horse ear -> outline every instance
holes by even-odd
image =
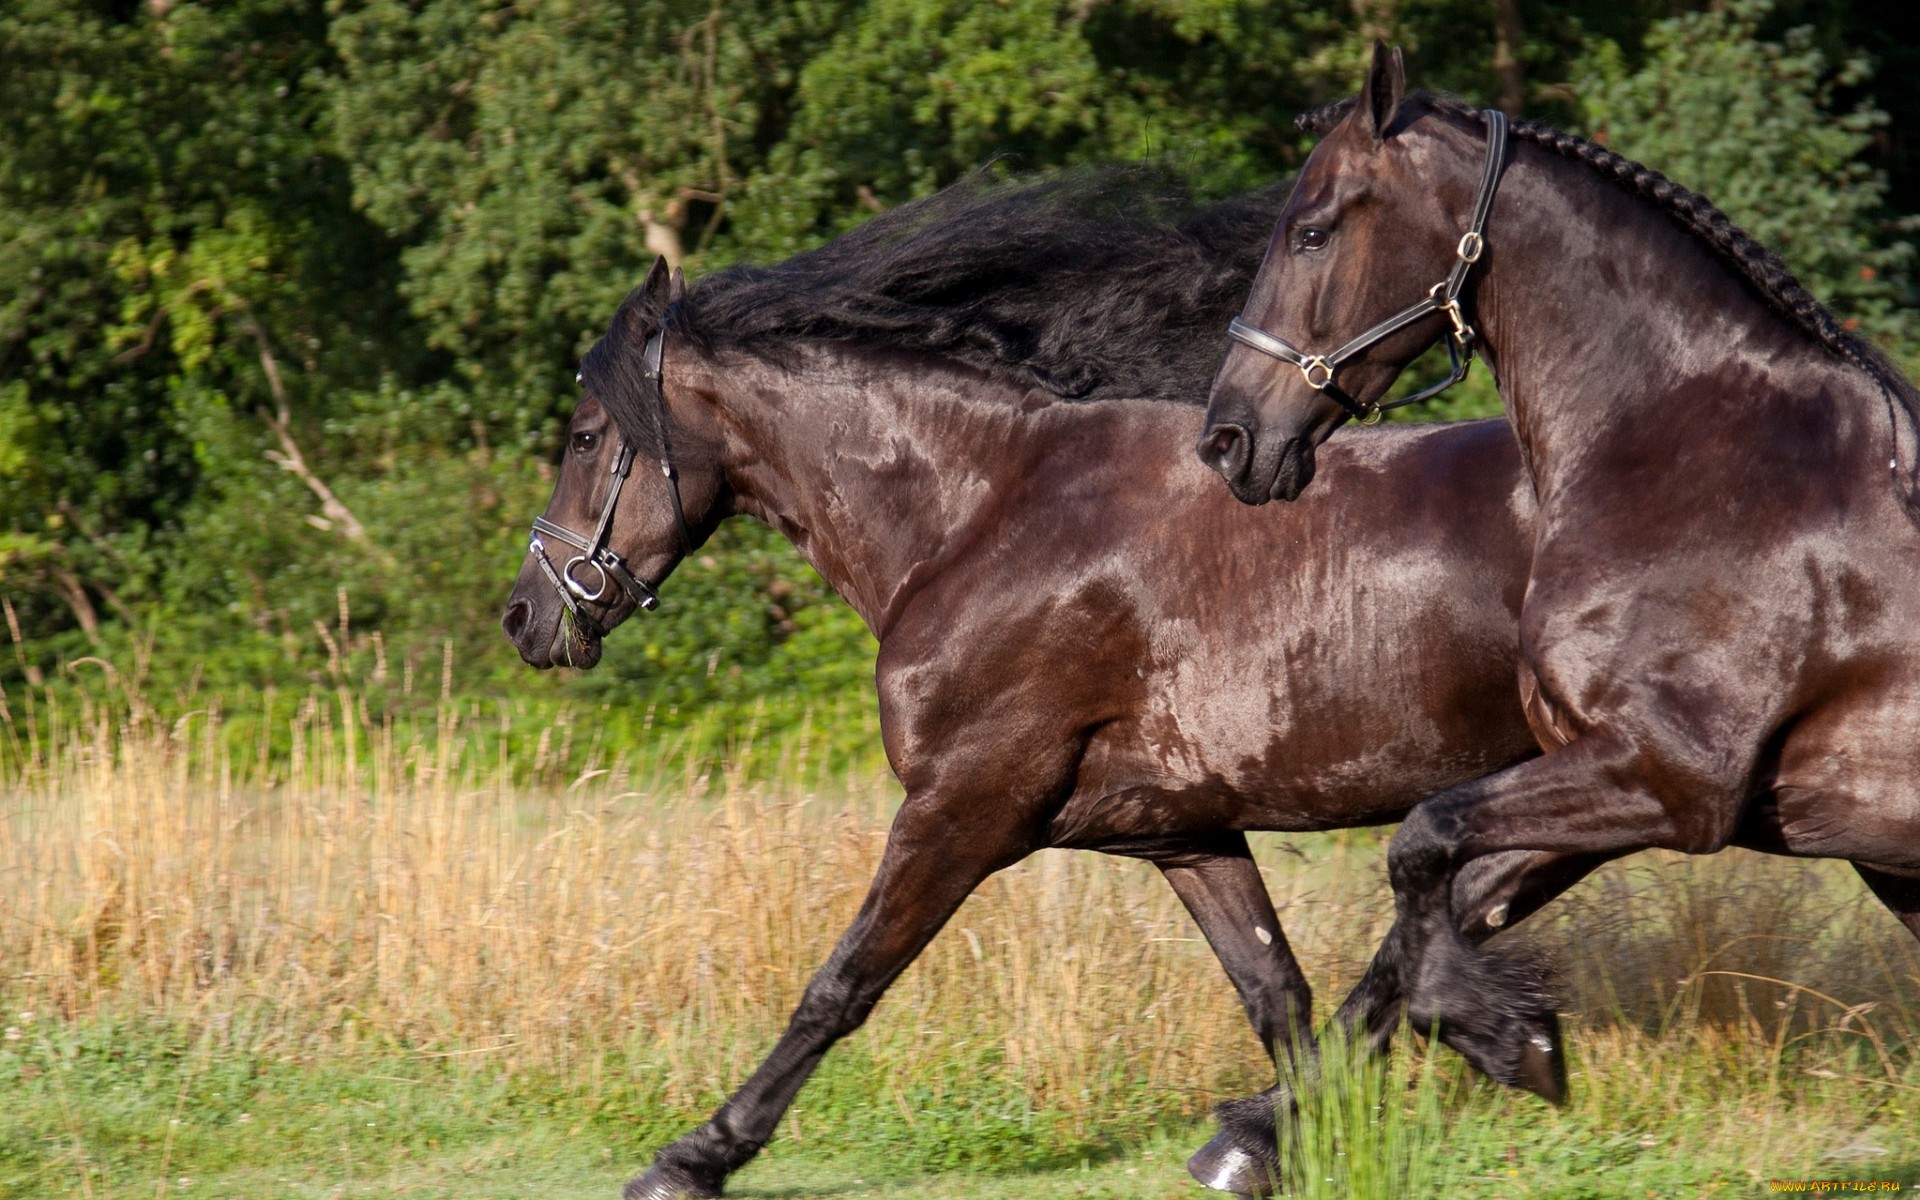
[[[672,269],[668,293],[668,304],[678,302],[684,298],[686,289],[683,270],[677,266]]]
[[[669,302],[669,270],[663,256],[657,259],[641,284],[628,293],[620,305],[615,315],[615,325],[625,327],[630,334],[644,338],[658,322],[661,314]]]
[[[656,259],[638,290],[650,315],[656,316],[669,300],[668,292],[671,273],[666,259],[662,256]]]
[[[1404,97],[1405,85],[1403,56],[1400,48],[1387,46],[1382,40],[1376,39],[1373,44],[1373,53],[1369,70],[1358,99],[1358,111],[1376,142],[1384,140]]]

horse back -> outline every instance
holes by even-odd
[[[1425,794],[1525,758],[1535,750],[1516,692],[1516,627],[1532,542],[1532,500],[1511,435],[1500,421],[1371,430],[1329,445],[1323,468],[1338,480],[1296,504],[1246,508],[1226,494],[1190,451],[1201,422],[1197,408],[1127,402],[1057,406],[1034,416],[1034,450],[994,481],[1001,497],[883,641],[879,680],[890,748],[911,791],[917,774],[943,774],[953,756],[994,754],[1056,777],[1026,789],[1046,796],[1054,845],[1091,845],[1200,829],[1311,829],[1390,820]]]

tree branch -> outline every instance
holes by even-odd
[[[158,331],[169,315],[170,309],[168,305],[159,305],[155,310],[139,342],[135,345],[115,356],[112,361],[117,366],[136,360],[152,350]],[[213,285],[210,279],[201,279],[190,284],[175,298],[175,302],[210,289]]]
[[[78,575],[70,568],[62,564],[49,562],[47,569],[59,592],[71,608],[82,631],[91,646],[98,648],[102,643],[98,614]]]
[[[1492,0],[1495,41],[1493,64],[1499,84],[1501,109],[1512,119],[1520,120],[1526,99],[1524,68],[1519,57],[1523,34],[1518,0]]]
[[[112,561],[124,575],[130,569],[125,556],[110,542],[91,529],[82,515],[66,498],[57,501],[56,509],[103,557]],[[118,616],[130,627],[137,626],[138,622],[132,610],[112,587],[95,577],[89,581]]]
[[[266,459],[295,476],[318,498],[328,528],[334,528],[351,541],[371,546],[365,527],[319,476],[310,468],[292,435],[290,407],[277,362],[264,328],[250,309],[240,302],[243,322],[256,343],[260,359],[275,406],[274,414],[264,416],[281,448],[277,451],[267,450]]]

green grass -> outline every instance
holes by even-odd
[[[661,1142],[697,1120],[696,1112],[645,1108],[646,1084],[602,1079],[596,1088],[497,1073],[481,1063],[380,1050],[322,1061],[208,1048],[163,1031],[98,1021],[76,1026],[34,1022],[0,1050],[0,1196],[164,1197],[612,1197]],[[1582,1198],[1759,1194],[1770,1177],[1892,1180],[1920,1188],[1920,1069],[1891,1081],[1844,1070],[1770,1072],[1717,1039],[1632,1044],[1610,1035],[1578,1040],[1587,1058],[1574,1064],[1575,1101],[1564,1111],[1473,1081],[1451,1054],[1400,1054],[1391,1072],[1358,1070],[1300,1141],[1302,1161],[1326,1166],[1347,1150],[1364,1155],[1392,1141],[1401,1147],[1398,1175],[1351,1162],[1321,1194],[1363,1198],[1430,1194]],[[834,1055],[766,1153],[734,1179],[729,1194],[746,1197],[1198,1197],[1181,1164],[1211,1130],[1190,1120],[1122,1121],[1112,1141],[1079,1143],[1005,1087],[961,1085],[951,1063],[929,1063],[929,1080],[948,1077],[941,1097],[875,1095],[856,1040]]]
[[[1414,1059],[1404,1053],[1385,1060],[1335,1030],[1323,1037],[1317,1062],[1287,1072],[1298,1102],[1291,1120],[1281,1123],[1281,1160],[1286,1192],[1300,1200],[1344,1200],[1356,1196],[1429,1195],[1438,1182],[1440,1150],[1448,1135],[1440,1082],[1429,1053]]]

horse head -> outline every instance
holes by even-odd
[[[1484,169],[1476,194],[1467,144],[1475,135],[1432,118],[1419,97],[1405,98],[1401,54],[1376,41],[1371,69],[1359,97],[1302,119],[1303,129],[1338,120],[1305,163],[1276,227],[1241,317],[1229,326],[1232,343],[1213,384],[1198,454],[1245,504],[1296,499],[1314,477],[1316,447],[1348,419],[1377,419],[1387,390],[1406,365],[1442,337],[1448,337],[1455,367],[1451,378],[1397,404],[1427,398],[1464,377],[1475,339],[1461,295],[1486,243],[1482,233],[1499,178],[1505,139],[1505,118],[1490,113]],[[1408,279],[1439,283],[1409,288]]]
[[[529,548],[502,620],[503,630],[530,666],[591,668],[600,661],[602,637],[638,609],[656,607],[658,587],[684,557],[697,548],[727,511],[729,493],[716,453],[718,439],[699,427],[696,406],[685,404],[679,418],[672,413],[663,374],[673,307],[684,295],[683,277],[660,261],[618,309],[606,334],[585,357],[579,379],[585,394],[570,423],[552,498],[534,525]]]

